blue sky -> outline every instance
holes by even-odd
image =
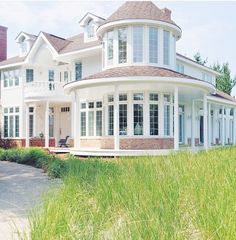
[[[208,65],[212,65],[215,61],[224,62],[229,62],[233,75],[236,75],[236,55],[235,57],[236,32],[235,28],[236,24],[236,2],[202,1],[196,2],[188,1],[153,1],[160,8],[166,7],[172,10],[172,18],[182,29],[183,33],[182,37],[177,43],[177,51],[189,57],[193,57],[194,54],[199,51],[203,57],[208,57]],[[106,18],[121,5],[124,1],[116,1],[26,1],[0,1],[0,25],[8,26],[8,57],[17,55],[18,51],[16,43],[14,42],[15,38],[21,30],[34,34],[38,34],[40,30],[64,37],[68,37],[79,33],[83,30],[79,26],[78,22],[84,15],[88,11]]]

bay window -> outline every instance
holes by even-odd
[[[114,64],[113,63],[113,31],[111,31],[107,33],[107,59],[108,65]]]
[[[81,136],[86,136],[86,112],[84,111],[85,112],[81,112]]]
[[[127,135],[127,94],[119,94],[119,135]]]
[[[108,135],[110,136],[114,135],[114,96],[112,95],[108,95]]]
[[[164,34],[163,37],[163,62],[165,65],[169,65],[170,59],[170,32],[168,31],[164,31],[163,34]]]
[[[135,93],[133,96],[134,103],[133,106],[133,125],[134,135],[143,135],[143,101],[144,97],[143,93]]]
[[[143,27],[139,26],[135,26],[134,28],[133,26],[133,61],[134,63],[138,63],[143,62]]]
[[[166,136],[170,136],[170,120],[171,122],[170,117],[171,117],[170,113],[171,103],[171,99],[170,95],[166,94],[164,94],[164,135]]]
[[[8,108],[4,108],[4,123],[3,125],[4,129],[3,133],[5,138],[9,137],[13,138],[14,137],[19,137],[19,107],[12,107]]]
[[[121,28],[119,29],[118,30],[118,53],[119,63],[126,63],[127,61],[127,28]]]
[[[154,93],[150,93],[152,94],[149,94],[149,115],[150,131],[150,135],[158,135],[159,131],[159,127],[158,122],[159,118],[158,111],[158,94]]]
[[[152,63],[158,63],[158,29],[153,27],[150,27],[149,30],[149,62]]]

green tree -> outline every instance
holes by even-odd
[[[206,58],[207,59],[203,60],[199,52],[197,52],[194,56],[195,61],[200,64],[203,65],[205,65],[207,63],[208,59]]]
[[[229,64],[227,63],[223,63],[221,66],[218,62],[213,65],[213,69],[221,74],[221,75],[216,77],[216,87],[217,89],[226,93],[230,95],[233,87],[236,85],[236,77],[232,78],[231,76],[231,72],[229,68]]]

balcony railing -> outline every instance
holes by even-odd
[[[63,87],[64,84],[60,82],[56,82],[40,81],[33,81],[35,82],[26,83],[24,87],[24,94],[25,98],[34,98],[53,97],[59,97],[65,96],[64,92]]]

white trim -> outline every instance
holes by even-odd
[[[223,104],[221,103],[232,106],[236,106],[236,102],[235,102],[228,100],[222,99],[217,97],[211,96],[207,96],[207,100],[208,100],[214,103],[219,103]]]

